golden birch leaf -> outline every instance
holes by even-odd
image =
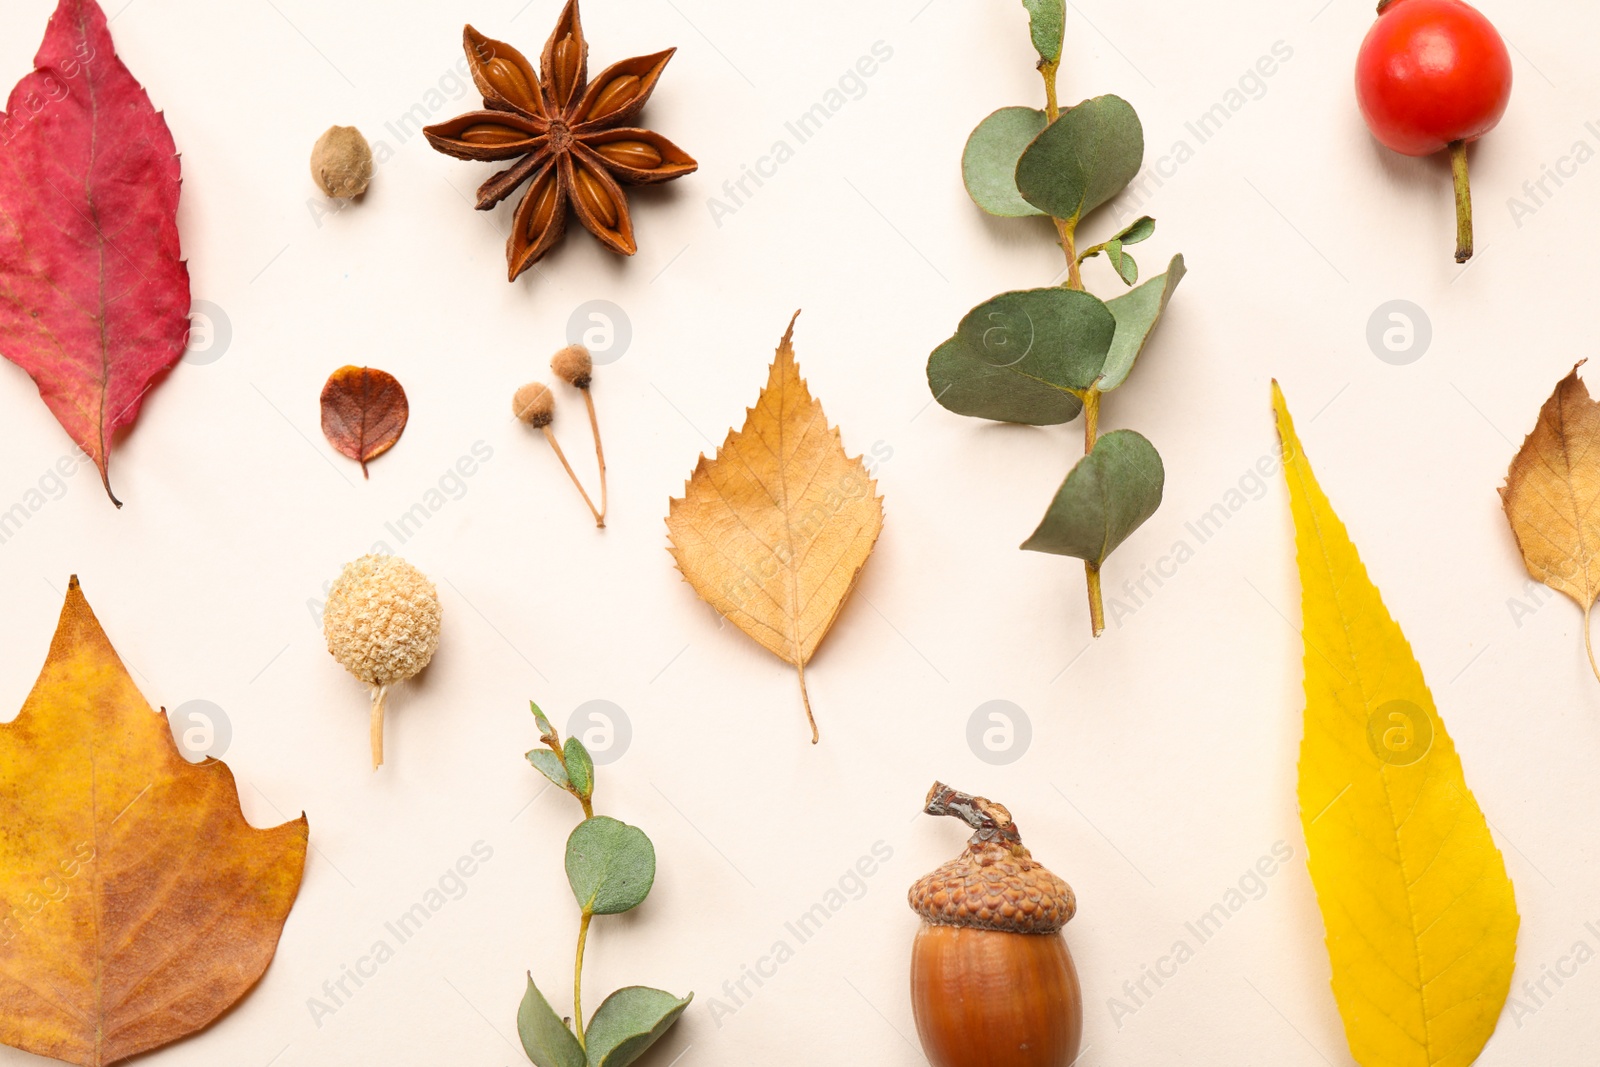
[[[1502,504],[1531,577],[1573,599],[1584,613],[1586,646],[1592,669],[1600,676],[1589,632],[1590,615],[1600,589],[1600,409],[1576,374],[1582,361],[1559,384],[1542,407],[1536,424],[1510,465],[1505,486],[1500,490]]]
[[[1386,608],[1303,454],[1281,392],[1274,383],[1273,396],[1293,514],[1302,600],[1306,705],[1297,797],[1308,848],[1310,873],[1323,917],[1334,991],[1352,1056],[1362,1067],[1464,1067],[1474,1061],[1493,1032],[1510,987],[1519,921],[1511,882],[1409,644]]]
[[[254,829],[244,820],[231,770],[216,759],[190,765],[179,753],[166,718],[145,703],[73,578],[44,669],[15,721],[0,725],[0,1043],[88,1067],[101,1067],[177,1040],[208,1025],[253,987],[270,962],[300,885],[308,845],[305,817],[269,830]]]
[[[819,736],[805,687],[805,668],[842,609],[872,551],[883,524],[882,500],[860,458],[846,456],[838,429],[829,426],[820,402],[814,399],[799,372],[792,345],[793,319],[781,342],[766,385],[740,431],[731,431],[714,459],[702,455],[681,499],[671,499],[667,520],[673,555],[684,577],[704,600],[773,654],[796,667],[814,744]]]

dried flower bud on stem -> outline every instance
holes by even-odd
[[[554,415],[554,396],[542,382],[531,382],[518,389],[513,398],[513,410],[518,419],[542,431],[553,450],[594,517],[598,528],[604,528],[605,524],[602,512],[595,507],[564,453],[551,428]]]
[[[559,377],[571,384],[582,392],[586,404],[595,445],[601,492],[600,525],[604,526],[604,518],[608,510],[607,470],[591,387],[593,379],[593,361],[590,351],[582,344],[573,344],[557,352],[551,362],[552,371]]]
[[[329,592],[324,614],[325,636],[330,654],[353,675],[372,688],[370,735],[374,771],[383,764],[384,704],[389,687],[414,677],[427,666],[438,647],[442,612],[436,588],[418,569],[396,556],[366,555],[346,565]]]

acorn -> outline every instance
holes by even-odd
[[[1010,813],[1003,805],[957,791],[937,781],[928,794],[925,813],[960,818],[975,829],[963,854],[917,881],[908,894],[910,905],[924,920],[912,950],[911,987],[914,1017],[923,1048],[932,1067],[1070,1067],[1079,1054],[1083,1024],[1081,988],[1068,946],[1060,931],[1076,912],[1072,887],[1034,860],[1024,846]]]

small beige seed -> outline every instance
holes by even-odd
[[[360,196],[368,189],[373,173],[373,159],[371,149],[365,137],[354,127],[332,126],[316,141],[311,158],[311,173],[316,184],[329,197],[345,199]]]
[[[552,371],[560,378],[580,389],[587,389],[592,382],[593,362],[591,354],[587,348],[581,344],[574,344],[560,350],[552,357],[551,364]]]
[[[547,426],[553,421],[554,397],[550,390],[541,382],[531,382],[518,389],[514,395],[513,410],[518,419],[535,427],[540,428]]]

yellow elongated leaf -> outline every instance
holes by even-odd
[[[1293,515],[1302,598],[1306,703],[1298,791],[1312,879],[1324,921],[1333,987],[1352,1055],[1364,1067],[1464,1067],[1474,1061],[1493,1032],[1510,987],[1519,921],[1511,882],[1409,644],[1386,608],[1304,456],[1281,392],[1274,382],[1273,397]]]
[[[671,499],[667,521],[673,555],[683,576],[708,603],[766,649],[797,668],[814,744],[819,735],[805,691],[805,668],[842,609],[872,551],[883,525],[883,502],[860,458],[846,455],[838,428],[830,427],[820,402],[814,399],[799,372],[792,345],[793,319],[779,346],[765,386],[740,431],[731,431],[714,459],[701,455],[682,499]]]
[[[1530,576],[1571,598],[1584,611],[1586,647],[1592,667],[1600,677],[1600,665],[1596,665],[1589,629],[1590,616],[1600,589],[1600,408],[1578,377],[1578,364],[1558,385],[1541,410],[1536,424],[1510,465],[1505,486],[1500,490],[1501,500]]]

